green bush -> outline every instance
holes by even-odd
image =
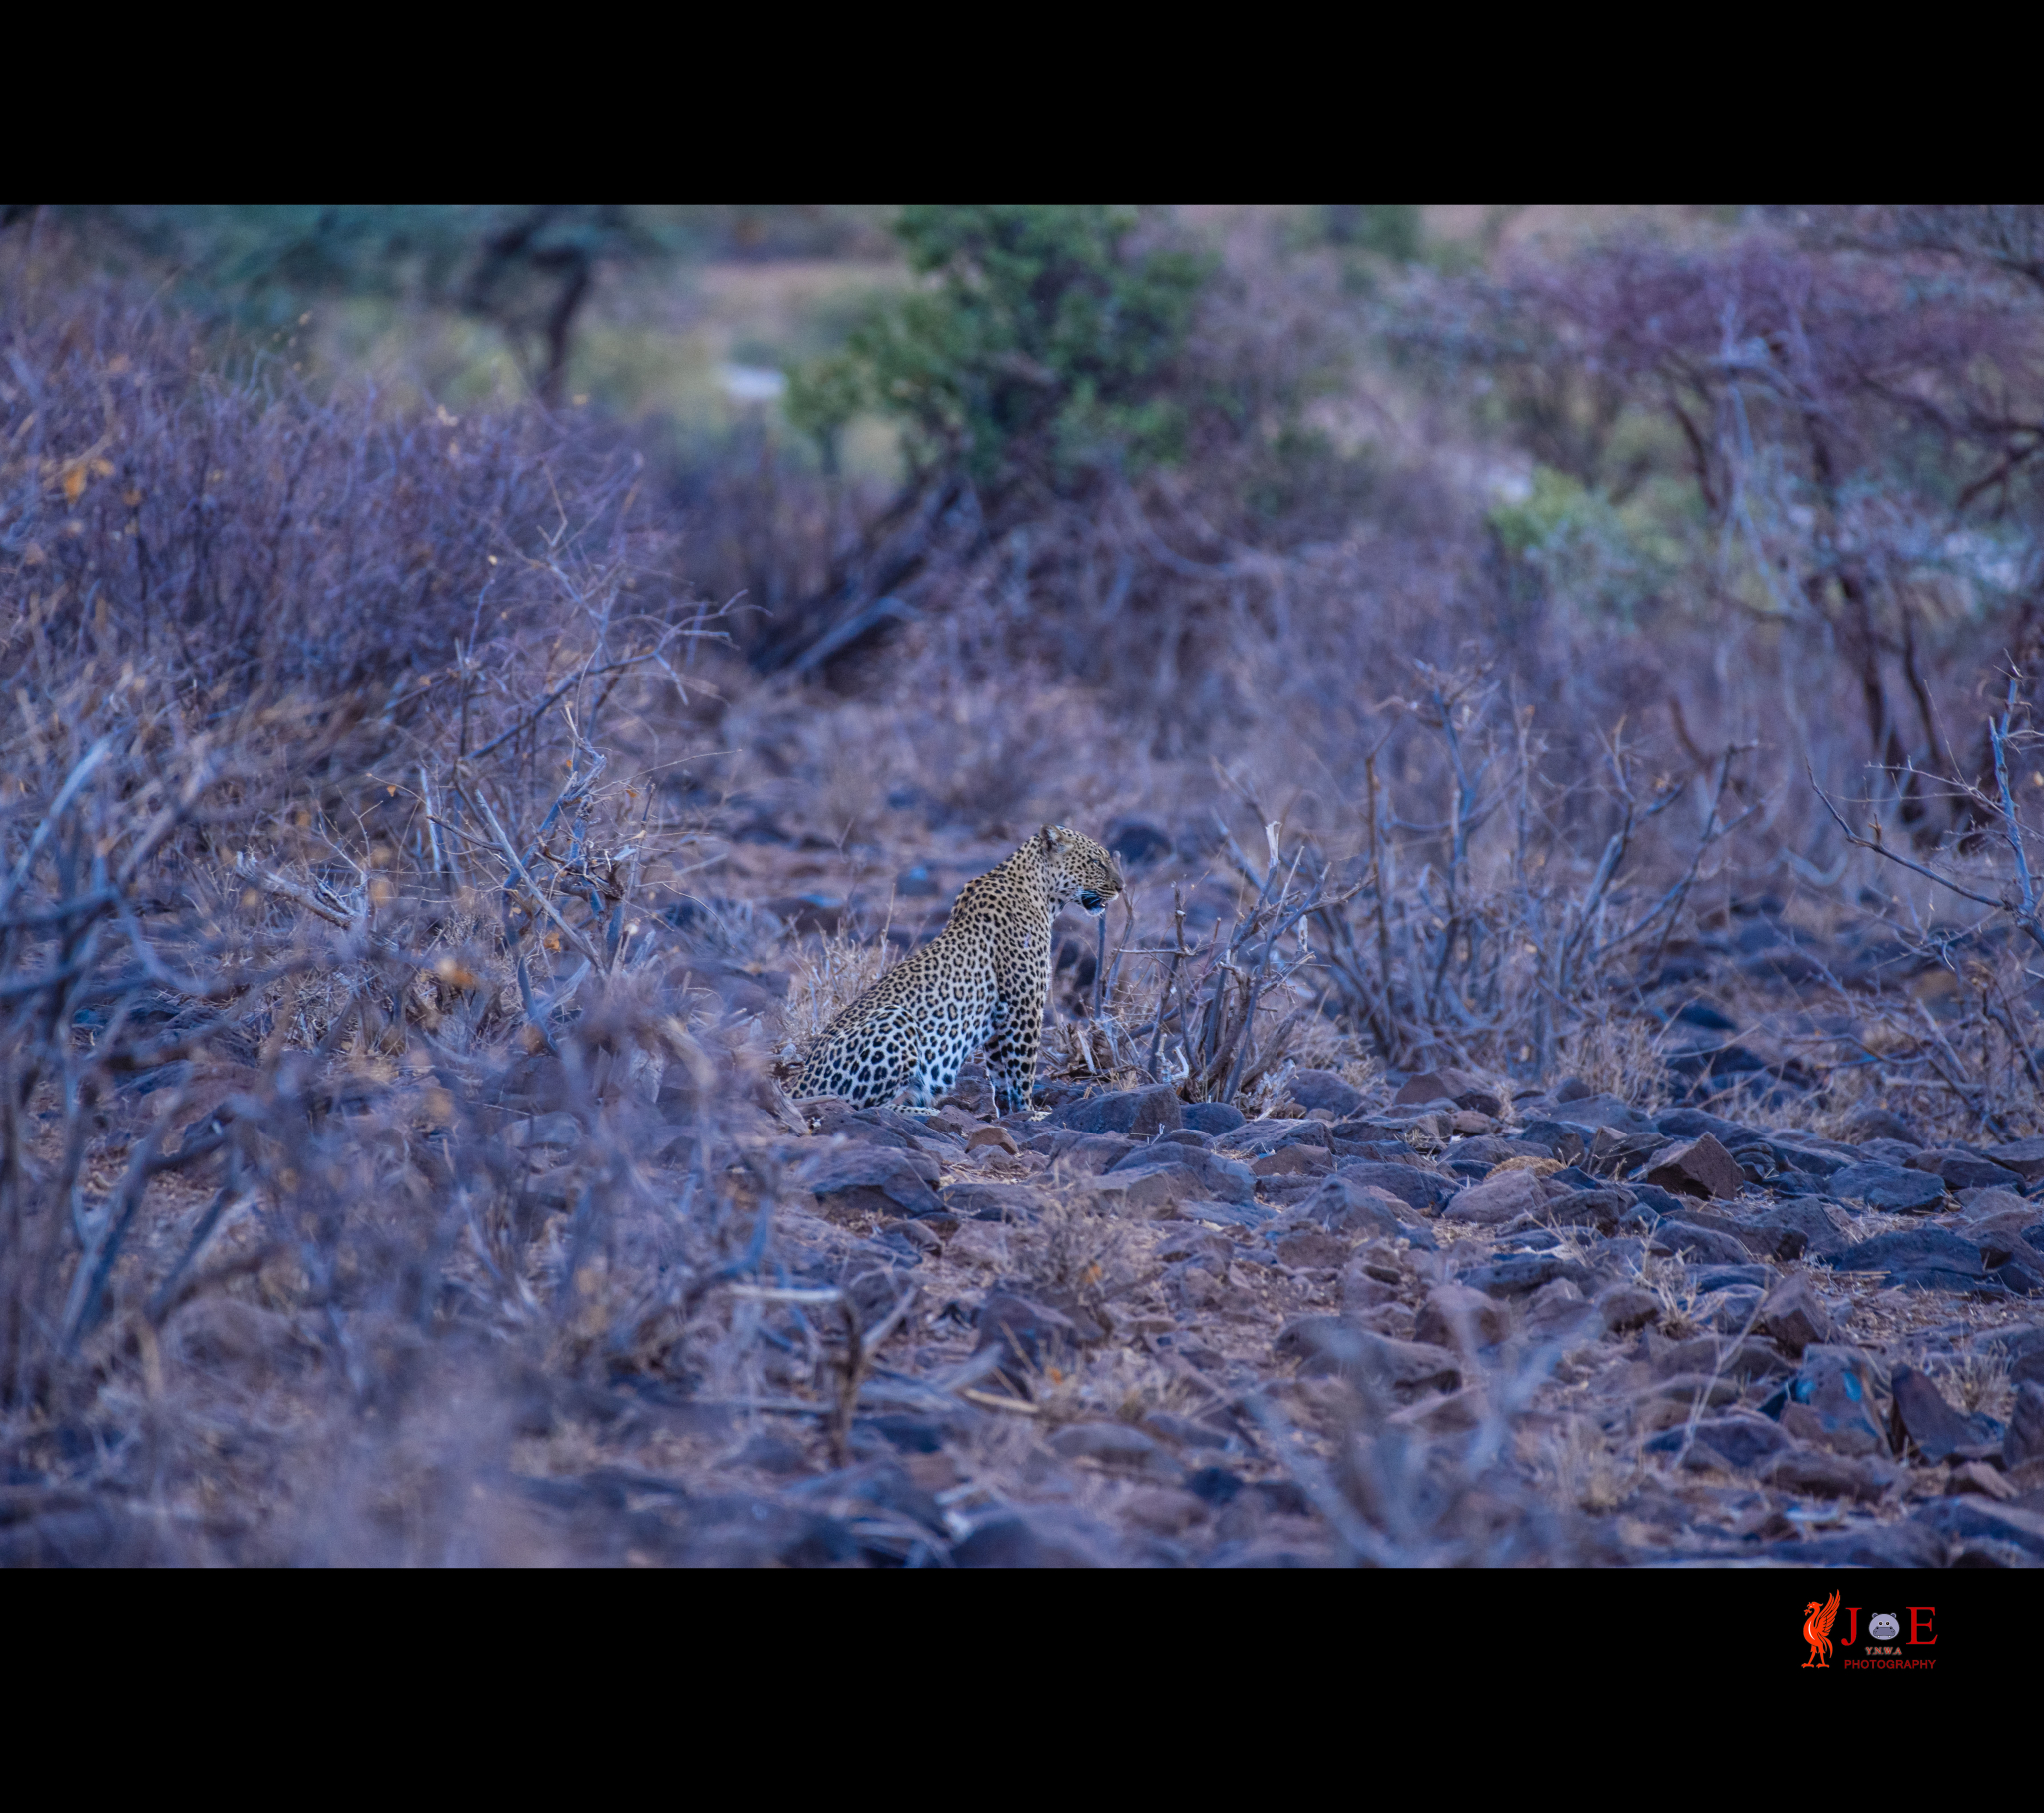
[[[1200,296],[1214,273],[1214,260],[1164,236],[1163,227],[1132,208],[1091,205],[924,206],[904,208],[894,229],[922,286],[871,311],[854,327],[842,352],[796,371],[789,395],[790,418],[821,443],[827,464],[844,424],[860,410],[876,409],[902,421],[910,461],[919,475],[960,468],[985,490],[1026,482],[1063,492],[1102,468],[1138,469],[1179,455],[1187,424],[1174,388],[1174,367]]]

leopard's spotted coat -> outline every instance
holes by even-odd
[[[930,1108],[953,1086],[965,1060],[984,1046],[997,1104],[1003,1113],[1029,1107],[1052,966],[1051,927],[1059,907],[1074,899],[1097,915],[1123,887],[1113,856],[1098,844],[1065,826],[1046,826],[1003,863],[965,885],[941,934],[890,971],[824,1028],[806,1056],[792,1092],[798,1096],[839,1096],[863,1107],[884,1105],[905,1089],[913,1107]]]

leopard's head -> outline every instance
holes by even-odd
[[[1109,901],[1121,892],[1123,884],[1115,857],[1101,845],[1066,826],[1044,826],[1033,841],[1044,870],[1049,900],[1054,908],[1074,899],[1088,914],[1101,915]]]

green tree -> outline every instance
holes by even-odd
[[[1097,205],[922,205],[903,208],[894,229],[921,286],[865,315],[838,354],[799,369],[790,388],[789,416],[822,445],[827,465],[844,422],[864,408],[901,420],[916,485],[940,473],[962,472],[986,492],[1021,483],[1065,491],[1102,468],[1137,469],[1178,455],[1186,426],[1173,369],[1214,261],[1173,237],[1163,221],[1133,208]]]
[[[559,400],[575,322],[592,293],[599,267],[672,257],[693,247],[702,234],[685,211],[626,205],[160,205],[69,210],[87,228],[111,234],[179,269],[190,304],[263,325],[282,324],[314,298],[333,294],[406,296],[488,320],[505,334],[545,401]]]

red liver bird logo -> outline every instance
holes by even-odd
[[[1803,1667],[1826,1667],[1833,1647],[1829,1634],[1839,1607],[1841,1594],[1835,1590],[1826,1603],[1813,1602],[1807,1604],[1802,1634],[1810,1647],[1810,1655]]]

